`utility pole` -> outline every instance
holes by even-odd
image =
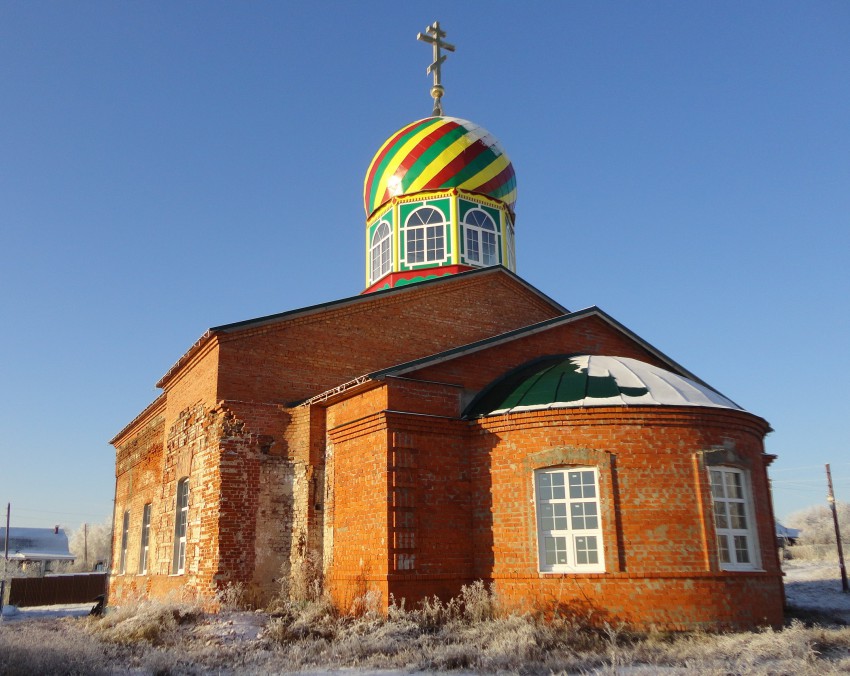
[[[4,549],[3,568],[2,578],[0,578],[0,616],[2,616],[2,612],[4,600],[5,592],[6,578],[8,566],[8,554],[10,534],[10,503],[7,503],[6,524]]]
[[[839,523],[835,502],[830,466],[828,463],[825,465],[828,485],[828,492],[827,499],[831,509],[833,518],[837,547],[842,585],[842,591],[846,593],[850,592],[850,587],[848,583],[843,552]]]
[[[84,523],[84,569],[87,573],[88,569],[87,546],[87,523]]]

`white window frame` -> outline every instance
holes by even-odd
[[[492,216],[483,209],[476,207],[468,210],[464,216],[463,223],[463,233],[465,248],[465,257],[468,263],[472,263],[484,267],[499,265],[499,233],[498,226]],[[484,260],[485,235],[492,235],[492,252],[488,258]],[[491,224],[492,228],[488,228],[481,224],[469,221],[479,215],[483,216],[483,222]]]
[[[538,552],[538,567],[541,572],[553,572],[592,573],[605,571],[605,558],[598,470],[596,467],[561,466],[538,469],[533,473]]]
[[[175,526],[174,547],[172,569],[172,574],[178,575],[185,573],[186,548],[188,523],[189,480],[187,476],[178,481],[175,505]]]
[[[513,227],[508,220],[505,230],[506,236],[507,266],[509,270],[514,271],[516,270],[515,250],[515,240]]]
[[[375,229],[372,238],[370,250],[371,258],[371,282],[373,283],[382,278],[392,270],[392,225],[386,220],[382,220]]]
[[[750,476],[747,471],[729,466],[708,466],[713,508],[713,519],[716,536],[718,561],[721,570],[758,570],[761,566],[760,555],[755,525]]]
[[[147,573],[147,565],[149,552],[150,538],[150,533],[151,503],[146,503],[143,508],[142,522],[140,534],[140,548],[138,570],[138,575],[143,575]]]
[[[122,575],[126,573],[127,556],[128,550],[129,532],[130,510],[125,510],[122,521],[122,534],[119,571]]]
[[[444,263],[447,259],[447,244],[446,227],[448,222],[444,213],[436,207],[429,205],[423,205],[413,210],[405,219],[404,234],[404,256],[406,265],[411,267],[415,266]],[[426,211],[433,212],[439,216],[439,222],[431,221],[425,221],[422,214]],[[415,242],[421,242],[421,257],[413,258],[412,253],[414,247],[410,246]],[[418,223],[410,224],[418,219]],[[419,247],[415,247],[418,252]]]

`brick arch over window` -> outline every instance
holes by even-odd
[[[598,474],[600,512],[605,552],[605,571],[610,572],[620,572],[625,570],[624,551],[616,461],[616,456],[608,451],[583,447],[557,446],[528,454],[523,462],[528,481],[533,485],[536,470],[560,467],[596,467]],[[529,540],[536,543],[538,535],[537,523],[532,509],[527,525]]]

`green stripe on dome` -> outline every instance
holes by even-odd
[[[500,153],[495,152],[492,147],[488,147],[452,177],[451,181],[447,181],[452,187],[461,186],[464,182],[473,177],[500,157]],[[474,190],[476,186],[471,186],[470,189]]]
[[[426,118],[386,149],[385,155],[376,169],[370,186],[369,203],[370,207],[375,208],[381,205],[374,203],[382,196],[376,195],[376,191],[388,166],[392,164],[399,164],[396,158],[399,152],[409,140],[421,131],[440,122],[440,118]]]
[[[450,130],[427,149],[423,153],[408,169],[402,181],[402,188],[406,192],[414,181],[419,178],[422,174],[439,156],[443,152],[456,142],[459,139],[468,134],[468,130],[461,125]]]
[[[607,399],[618,396],[641,397],[650,391],[645,387],[621,387],[613,375],[591,376],[587,374],[587,368],[574,362],[574,357],[556,355],[540,359],[513,370],[484,389],[464,411],[463,417],[476,417],[519,407],[545,406],[550,404],[576,402],[586,399]]]

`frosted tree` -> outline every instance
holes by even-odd
[[[69,549],[76,558],[71,570],[80,571],[91,571],[99,561],[106,564],[110,555],[112,535],[112,524],[110,519],[100,524],[94,524],[82,525],[73,532],[69,538]]]
[[[802,530],[798,544],[822,545],[835,544],[835,534],[832,513],[827,504],[809,506],[808,507],[789,515],[784,524],[789,527]],[[843,542],[850,540],[850,504],[843,502],[837,501],[836,506],[842,538]]]

